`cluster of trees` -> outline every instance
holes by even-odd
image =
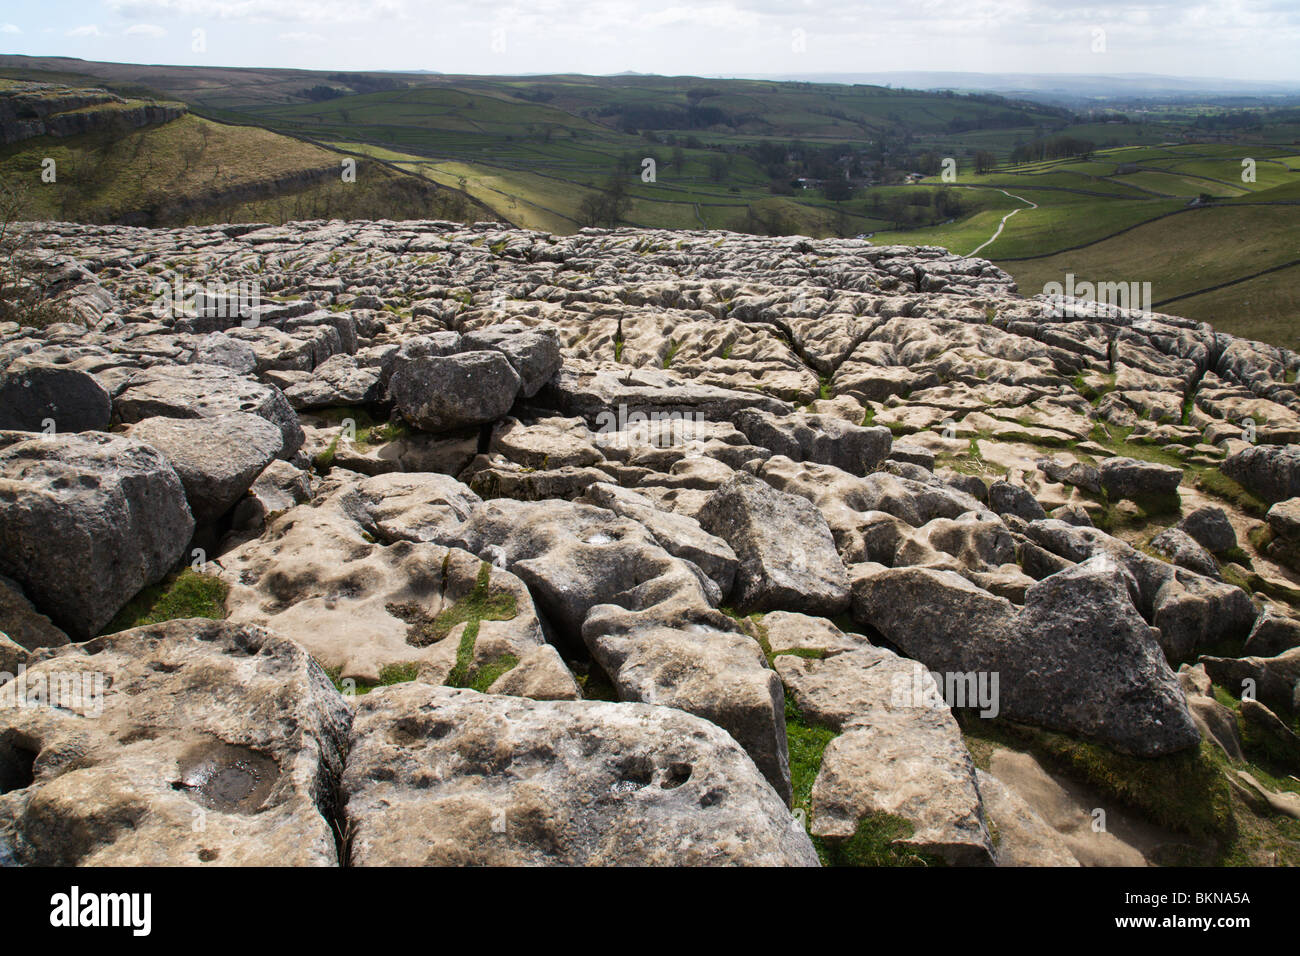
[[[1011,163],[1021,163],[1064,158],[1088,158],[1096,148],[1094,142],[1070,136],[1063,135],[1039,139],[1032,142],[1018,145],[1011,152],[1010,157]]]
[[[728,225],[729,230],[757,235],[774,236],[796,235],[800,232],[797,223],[785,213],[777,201],[761,201],[747,205],[746,214]]]
[[[850,200],[855,192],[851,182],[847,179],[842,177],[834,177],[824,181],[821,187],[821,192],[824,198],[838,203]]]
[[[595,116],[602,119],[613,118],[613,125],[626,132],[634,132],[640,129],[704,129],[717,126],[733,128],[746,122],[750,117],[730,114],[718,107],[695,105],[685,107],[612,104],[606,104],[595,111]]]
[[[626,176],[640,175],[645,158],[653,159],[657,171],[669,167],[678,177],[683,176],[687,161],[686,153],[681,145],[675,145],[667,157],[660,149],[650,149],[635,151],[623,151],[614,162],[614,174]],[[720,152],[716,152],[707,159],[706,164],[710,180],[714,182],[723,182],[732,167],[732,155]]]
[[[30,191],[23,181],[14,177],[0,178],[0,321],[14,321],[24,326],[43,327],[52,323],[73,320],[64,307],[46,295],[40,278],[41,264],[34,251],[35,244],[30,236],[18,227],[18,223],[35,218]]]
[[[358,73],[332,73],[327,76],[327,80],[350,88],[359,94],[407,89],[409,85],[405,82],[391,77],[373,75]]]
[[[1196,117],[1192,124],[1194,128],[1202,130],[1232,130],[1255,127],[1261,125],[1259,114],[1249,111],[1238,111],[1215,114],[1201,114]]]
[[[222,221],[267,220],[280,223],[296,220],[315,219],[431,218],[464,221],[471,216],[466,196],[414,176],[391,174],[369,176],[353,184],[345,184],[331,177],[295,192],[261,198],[251,195],[244,203],[236,202],[224,207]],[[194,216],[194,211],[172,208],[164,205],[149,211],[154,224],[173,224]],[[202,215],[206,218],[212,215],[205,210]]]
[[[945,126],[950,133],[960,133],[974,130],[1019,128],[1032,125],[1032,118],[1025,113],[1008,110],[994,113],[982,109],[971,116],[952,117]]]
[[[350,95],[406,89],[409,84],[393,78],[363,74],[333,73],[326,77],[329,83],[318,84],[298,91],[297,95],[314,102],[321,102]]]
[[[639,134],[645,142],[695,149],[704,149],[704,145],[698,137],[692,134],[680,136],[673,132],[657,132],[652,130],[644,129]]]
[[[873,193],[867,205],[866,214],[872,218],[883,219],[899,229],[935,224],[956,218],[964,212],[964,206],[956,190],[945,187],[935,189],[912,188],[892,193],[885,197],[878,193]]]
[[[943,162],[946,157],[931,151],[926,151],[917,155],[907,163],[908,167],[927,176],[939,175],[943,170]],[[983,149],[975,152],[959,163],[960,167],[973,166],[975,173],[985,173],[994,170],[998,163],[997,155]]]
[[[347,91],[323,84],[319,84],[312,87],[300,90],[297,95],[314,102],[320,102],[349,95]]]
[[[833,180],[844,181],[846,176],[859,179],[866,174],[861,152],[848,144],[837,144],[826,146],[811,146],[796,140],[787,143],[767,141],[740,146],[736,152],[749,158],[762,168],[771,182],[771,192],[779,194],[792,194],[796,180],[804,179],[823,181],[829,184]],[[830,187],[840,193],[839,187]],[[849,198],[847,193],[840,198]]]
[[[912,164],[914,169],[927,176],[938,175],[942,170],[943,157],[931,151],[926,151],[919,154]]]
[[[622,222],[630,209],[632,199],[627,195],[626,177],[614,174],[599,189],[583,198],[579,206],[579,220],[581,225],[591,227],[613,227]]]
[[[692,106],[697,106],[701,100],[710,97],[714,97],[722,95],[721,91],[714,88],[700,87],[696,87],[687,90],[685,97]]]

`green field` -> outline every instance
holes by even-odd
[[[878,232],[875,240],[935,244],[968,255],[993,235],[1002,216],[1019,207],[996,239],[978,252],[1014,275],[1023,294],[1031,294],[1070,272],[1081,280],[1150,282],[1156,309],[1213,323],[1219,329],[1300,349],[1300,292],[1296,285],[1297,270],[1275,268],[1300,258],[1300,169],[1294,146],[1192,144],[1096,151],[1089,159],[1001,166],[988,174],[960,173],[955,187],[981,193],[1002,189],[1025,202],[1002,196],[1002,202],[950,225],[915,230]],[[1255,159],[1255,182],[1242,183],[1242,158]],[[1211,197],[1209,205],[1190,205],[1202,195]]]
[[[1207,321],[1222,330],[1259,337],[1293,348],[1300,348],[1300,286],[1295,285],[1296,269],[1286,269],[1242,282],[1233,281],[1300,259],[1300,207],[1279,205],[1259,207],[1208,206],[1147,223],[1122,234],[1070,252],[1002,264],[1017,280],[1023,294],[1041,290],[1045,282],[1062,282],[1068,272],[1079,280],[1151,282],[1154,309]],[[1212,293],[1191,294],[1227,283],[1235,283]]]

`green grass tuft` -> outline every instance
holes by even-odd
[[[807,721],[788,692],[785,699],[785,718],[788,748],[788,757],[793,791],[792,808],[803,812],[807,821],[811,820],[810,803],[811,791],[821,766],[825,749],[837,734],[833,729]]]
[[[885,813],[875,813],[861,819],[853,836],[843,841],[819,840],[819,852],[823,858],[824,865],[862,867],[890,867],[945,866],[943,859],[897,842],[912,837],[915,827],[905,818]]]
[[[1269,509],[1268,504],[1216,468],[1208,467],[1192,467],[1196,487],[1204,492],[1225,500],[1244,512],[1258,518],[1263,518]]]
[[[420,665],[416,662],[389,663],[380,670],[379,686],[387,686],[400,683],[414,681],[418,675]]]
[[[142,590],[118,612],[101,633],[109,634],[136,627],[187,618],[205,618],[219,620],[225,617],[225,600],[230,587],[215,576],[199,573],[188,567],[180,572]]]
[[[447,680],[447,685],[453,687],[466,687],[480,624],[479,620],[475,619],[467,623],[464,629],[458,646],[455,664]]]
[[[420,608],[410,605],[388,605],[389,612],[407,622],[412,629],[408,636],[408,642],[421,647],[428,646],[443,639],[460,623],[474,624],[482,620],[511,620],[518,614],[517,602],[514,596],[508,593],[490,594],[489,589],[491,565],[482,561],[477,575],[475,585],[470,594],[432,618],[424,614]]]
[[[468,686],[477,691],[486,693],[493,683],[506,673],[513,669],[519,662],[519,658],[509,653],[498,656],[481,667],[477,668],[469,675]]]
[[[511,620],[518,614],[517,601],[510,593],[490,593],[491,564],[481,561],[472,593],[432,618],[428,618],[417,607],[390,605],[389,610],[409,624],[408,642],[420,646],[427,646],[443,639],[458,625],[465,624],[458,646],[455,664],[446,682],[450,687],[471,687],[476,679],[485,679],[493,668],[501,668],[496,677],[515,665],[517,660],[504,666],[509,655],[504,655],[477,671],[471,673],[474,651],[482,620]]]
[[[353,696],[362,696],[379,686],[388,686],[417,680],[420,666],[416,661],[385,664],[380,670],[378,683],[374,684],[350,680],[347,685],[342,678],[342,667],[322,668],[340,694],[348,695],[350,690]]]

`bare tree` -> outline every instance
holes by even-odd
[[[579,206],[579,219],[583,226],[616,226],[626,217],[631,207],[631,198],[627,195],[624,180],[616,174],[609,179],[603,187],[583,198]]]
[[[15,321],[22,325],[41,327],[57,322],[71,321],[71,317],[62,305],[49,299],[39,275],[39,265],[34,254],[34,244],[31,235],[20,226],[31,216],[32,204],[30,193],[25,184],[13,179],[0,181],[0,321]]]

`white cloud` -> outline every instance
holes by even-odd
[[[167,35],[167,31],[162,27],[152,24],[141,23],[132,25],[123,32],[125,36],[155,39],[161,38]]]
[[[23,32],[17,25],[9,23],[0,24],[0,33],[7,34],[20,34]]]
[[[320,24],[369,22],[379,20],[405,18],[406,0],[105,0],[111,11],[128,15],[159,14],[194,18],[256,22],[279,21],[300,21]]]
[[[71,37],[103,37],[104,35],[99,29],[97,25],[91,24],[75,27],[66,32],[66,36]]]
[[[669,74],[709,74],[918,70],[1115,73],[1132,72],[1298,79],[1295,52],[1300,44],[1300,0],[910,0],[553,0],[208,0],[66,0],[71,24],[111,18],[101,55],[127,60],[139,55],[145,33],[130,25],[161,25],[175,38],[202,26],[231,66],[286,66],[330,69],[427,68],[450,72],[566,72],[611,73],[626,69]],[[503,28],[508,36],[509,57],[493,57],[493,36]],[[1093,53],[1093,32],[1105,30],[1107,53]],[[807,48],[794,49],[794,30],[801,30]],[[88,30],[73,36],[102,37],[106,34]]]

